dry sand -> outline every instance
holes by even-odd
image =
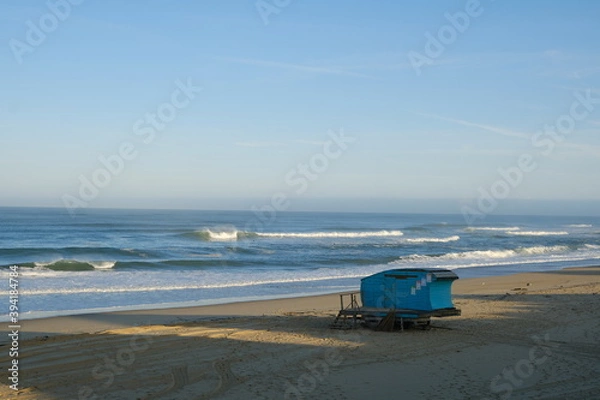
[[[570,269],[554,272],[521,274],[502,277],[458,280],[454,285],[454,301],[463,316],[432,320],[432,330],[410,330],[388,333],[363,329],[339,331],[327,329],[339,309],[339,295],[179,309],[112,313],[23,321],[19,357],[19,393],[13,391],[7,386],[8,346],[2,345],[0,399],[7,399],[369,399],[600,399],[600,267]]]

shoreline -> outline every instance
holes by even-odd
[[[133,304],[118,306],[57,310],[50,310],[30,311],[19,316],[21,321],[25,321],[82,315],[101,314],[109,314],[123,312],[127,312],[176,309],[223,305],[233,303],[241,303],[259,301],[275,301],[290,298],[300,298],[334,294],[340,293],[340,290],[344,291],[355,290],[350,288],[355,287],[356,292],[360,290],[360,279],[368,275],[361,275],[353,278],[326,278],[325,281],[340,279],[346,281],[343,285],[344,289],[334,288],[313,291],[309,290],[304,292],[298,291],[292,294],[287,294],[283,292],[259,295],[241,296],[180,301],[149,304]],[[507,276],[524,273],[540,273],[556,271],[571,268],[593,268],[598,263],[591,260],[582,260],[569,264],[557,263],[557,265],[546,265],[540,269],[535,263],[529,264],[502,265],[502,267],[486,265],[466,268],[447,268],[454,272],[460,277],[459,281],[477,278],[487,278]],[[9,320],[8,314],[0,316],[0,324],[6,324]],[[24,292],[19,295],[26,298],[28,293]],[[202,292],[202,289],[195,289]],[[353,283],[348,283],[349,279]]]
[[[257,301],[263,301],[280,300],[290,298],[300,298],[336,294],[343,293],[337,290],[325,290],[313,292],[300,292],[289,295],[283,294],[275,294],[252,296],[243,296],[231,298],[222,298],[168,303],[144,304],[83,309],[48,311],[34,311],[29,314],[20,314],[21,321],[94,314],[108,314],[122,312],[152,310],[162,310],[223,305],[233,303],[243,303]],[[556,266],[542,270],[529,269],[517,268],[506,267],[501,269],[491,266],[485,266],[450,269],[458,275],[461,280],[477,278],[508,276],[522,273],[549,272],[570,268],[594,268],[594,264],[587,263],[583,265]],[[0,324],[7,323],[9,318],[3,315],[0,319]],[[355,291],[360,291],[360,283],[357,282]],[[24,292],[22,296],[28,296]]]
[[[23,338],[28,339],[42,336],[96,333],[104,330],[160,324],[182,323],[222,318],[280,315],[287,312],[311,311],[339,311],[339,295],[348,291],[324,294],[242,301],[215,304],[160,308],[149,308],[64,315],[21,320]],[[460,279],[454,282],[452,290],[453,298],[469,294],[502,294],[510,292],[509,287],[523,281],[527,292],[551,288],[557,285],[548,285],[543,277],[564,274],[564,271],[600,271],[600,266],[590,266],[588,267],[568,267],[556,270]],[[3,337],[0,344],[7,342]],[[8,326],[8,321],[2,323]]]

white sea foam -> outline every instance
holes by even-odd
[[[404,240],[408,243],[420,244],[423,243],[447,243],[456,241],[460,240],[460,236],[456,235],[453,236],[444,238],[408,238]]]
[[[594,226],[590,224],[570,224],[572,225],[567,225],[567,227],[574,228],[591,228]]]
[[[385,230],[379,231],[346,232],[321,232],[299,233],[259,233],[256,235],[260,237],[277,238],[302,238],[307,239],[330,238],[357,238],[380,237],[398,237],[403,236],[403,232],[396,230],[391,231]]]
[[[235,241],[239,239],[256,237],[263,238],[290,239],[310,239],[333,238],[366,238],[375,237],[379,238],[392,237],[398,237],[403,236],[403,232],[396,230],[365,231],[345,232],[280,232],[269,232],[263,233],[249,232],[234,230],[218,230],[204,229],[195,233],[206,240],[215,241]]]
[[[553,236],[568,235],[569,233],[565,231],[509,231],[508,234],[522,236]]]
[[[95,269],[112,269],[116,265],[116,261],[92,261],[72,260],[61,259],[48,262],[35,262],[33,263],[36,268],[49,269],[68,270],[72,269],[73,270],[92,267]]]
[[[127,286],[89,287],[69,288],[60,287],[37,289],[25,289],[20,293],[27,295],[77,294],[110,293],[133,293],[188,290],[219,289],[265,285],[296,283],[311,282],[316,282],[335,279],[348,278],[363,278],[365,274],[345,271],[347,273],[339,274],[331,274],[320,276],[298,276],[285,279],[262,279],[243,281],[230,281],[222,283],[208,284],[153,285]]]
[[[518,227],[470,227],[465,229],[467,230],[465,231],[492,231],[507,232],[518,231],[521,229]]]
[[[417,254],[400,258],[399,260],[392,262],[394,263],[410,261],[425,261],[434,260],[438,261],[447,260],[475,259],[486,260],[504,259],[522,256],[532,256],[556,253],[565,253],[572,250],[567,246],[534,246],[532,247],[527,247],[514,249],[498,250],[485,250],[447,253],[439,256],[430,256]]]
[[[210,240],[217,241],[236,241],[238,238],[238,233],[240,233],[236,230],[226,231],[213,231],[209,229],[205,229],[207,230],[201,231],[208,235]]]
[[[116,264],[116,262],[110,261],[106,261],[104,262],[89,262],[87,263],[91,265],[96,269],[112,269]]]
[[[551,253],[564,253],[568,252],[573,251],[569,246],[559,245],[554,246],[536,246],[524,248],[521,248],[517,250],[519,254],[534,255],[546,254]]]
[[[40,268],[45,268],[61,260],[54,260],[56,261],[44,262],[34,262],[35,267]]]

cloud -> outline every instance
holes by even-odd
[[[478,128],[510,137],[515,137],[523,139],[531,140],[531,139],[535,133],[528,134],[510,130],[503,128],[457,119],[448,118],[432,114],[420,113],[414,113],[414,114],[446,121],[466,126]],[[570,142],[568,140],[557,144],[557,148],[576,150],[573,154],[574,156],[585,154],[596,156],[600,156],[600,146],[596,146],[591,144],[581,144]],[[594,123],[597,121],[588,121]]]
[[[234,145],[240,147],[260,148],[275,147],[279,147],[286,146],[286,144],[279,142],[235,142]]]
[[[536,74],[566,77],[577,79],[598,73],[597,61],[593,56],[566,52],[559,49],[548,49],[544,51],[520,52],[493,52],[471,53],[456,57],[445,57],[433,60],[432,66],[458,68],[487,67],[496,68],[500,65],[535,65],[545,68],[541,71],[537,70]],[[249,58],[215,56],[214,59],[240,64],[282,69],[292,71],[315,74],[347,76],[368,79],[381,79],[380,75],[384,72],[407,71],[415,68],[407,59],[407,52],[381,52],[379,53],[360,54],[327,60],[321,60],[316,63],[304,64]],[[548,69],[549,62],[552,67]]]
[[[284,69],[294,71],[309,73],[323,74],[347,76],[374,79],[374,77],[367,75],[354,72],[339,68],[323,66],[314,66],[273,61],[254,59],[241,58],[223,57],[216,57],[217,59],[234,63],[274,68]]]
[[[588,68],[584,68],[580,69],[570,72],[569,77],[569,78],[574,79],[583,79],[597,74],[600,73],[600,68],[594,67],[590,67]]]
[[[318,146],[322,146],[326,144],[328,142],[326,141],[308,140],[299,139],[294,141],[296,143],[302,144],[306,144]]]
[[[592,93],[596,94],[600,94],[600,89],[594,88],[595,87],[571,86],[555,85],[554,87],[561,89],[567,90],[573,92],[584,92],[589,90]]]
[[[437,115],[424,113],[414,113],[414,114],[426,117],[433,118],[465,126],[480,128],[480,129],[499,134],[505,136],[510,137],[514,137],[524,139],[530,139],[532,134],[528,134],[507,129],[501,127],[497,127],[468,121],[465,120],[449,118]]]
[[[478,128],[510,137],[515,137],[529,140],[533,137],[534,133],[529,134],[510,130],[504,128],[481,124],[464,120],[448,118],[432,114],[420,113],[413,113],[415,114],[427,117],[434,118],[466,126]],[[567,141],[558,144],[558,148],[564,148],[574,150],[579,154],[583,153],[595,156],[600,156],[600,146],[597,146],[589,144],[579,144]],[[597,123],[597,121],[588,121],[592,123]]]
[[[564,142],[557,145],[573,150],[577,150],[573,154],[578,157],[582,153],[594,156],[595,157],[600,157],[600,146],[589,144],[581,144],[569,142]]]

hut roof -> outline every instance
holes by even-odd
[[[428,268],[405,268],[403,269],[395,269],[383,271],[373,275],[366,277],[360,280],[370,279],[369,278],[380,275],[395,276],[401,277],[411,273],[418,273],[422,274],[425,273],[433,275],[436,279],[440,280],[445,279],[452,279],[450,280],[458,279],[458,277],[455,273],[451,271],[446,269]]]

